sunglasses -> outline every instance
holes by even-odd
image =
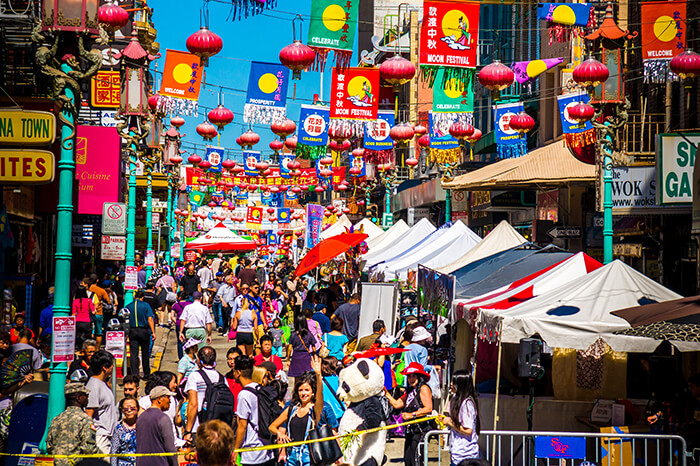
[[[135,407],[126,407],[121,410],[124,412],[128,412],[137,411],[137,408]]]

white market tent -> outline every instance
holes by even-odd
[[[359,232],[362,228],[362,232],[368,235],[368,239],[365,241],[367,242],[383,234],[384,230],[380,227],[367,218],[363,218],[363,219],[354,225],[354,231]]]
[[[507,221],[503,220],[477,245],[461,256],[452,256],[457,259],[439,267],[431,267],[440,272],[449,274],[471,263],[495,254],[518,246],[528,241],[514,229]]]
[[[345,233],[351,228],[352,224],[346,215],[344,214],[335,221],[331,226],[322,231],[319,238],[322,240],[341,234]]]
[[[387,230],[377,237],[367,239],[366,242],[369,250],[373,252],[384,248],[388,245],[393,244],[393,241],[398,238],[410,229],[410,228],[404,220],[399,220]]]
[[[372,249],[368,253],[363,255],[363,261],[365,261],[364,270],[368,269],[370,265],[374,265],[397,256],[412,248],[419,243],[424,240],[427,236],[436,231],[436,229],[429,220],[423,218],[402,235],[393,240],[385,247],[376,250]]]
[[[612,311],[647,303],[679,299],[679,295],[633,269],[619,260],[615,260],[599,269],[509,309],[480,309],[479,319],[482,332],[494,329],[500,324],[501,330],[500,337],[502,343],[519,343],[520,339],[538,335],[551,347],[586,350],[601,337],[614,351],[629,352],[651,352],[662,342],[654,339],[615,334],[615,332],[631,328],[626,320],[611,314]]]
[[[222,251],[248,251],[253,250],[257,247],[254,241],[245,239],[241,237],[226,227],[223,223],[219,222],[213,229],[186,244],[186,249],[195,249],[203,251],[215,252]]]
[[[432,268],[437,264],[441,265],[470,250],[482,241],[480,237],[461,221],[455,221],[449,229],[437,237],[437,232],[431,236],[431,242],[423,242],[412,250],[398,257],[377,265],[373,271],[377,277],[383,277],[383,281],[390,281],[395,279],[406,280],[409,269],[416,269],[419,264]]]

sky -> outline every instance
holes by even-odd
[[[229,18],[231,3],[226,0],[213,0],[208,2],[209,18],[209,29],[223,39],[223,50],[210,59],[206,74],[206,85],[200,90],[199,105],[212,108],[218,105],[219,85],[237,90],[223,90],[224,105],[234,112],[234,120],[221,133],[220,146],[234,149],[241,153],[235,139],[248,129],[248,124],[243,122],[243,111],[251,61],[279,63],[279,51],[292,42],[292,20],[298,13],[303,16],[301,41],[306,43],[308,31],[311,0],[277,0],[277,6],[256,16],[234,21]],[[162,56],[157,62],[157,69],[162,72],[167,49],[186,51],[185,40],[200,29],[200,11],[205,2],[182,0],[151,0],[148,5],[154,10],[153,19]],[[314,94],[319,94],[320,84],[320,72],[307,71],[303,73],[300,81],[290,81],[287,104],[287,116],[298,124],[301,104],[313,104]],[[179,131],[187,136],[183,139],[185,148],[192,143],[200,144],[198,155],[203,156],[204,141],[194,130],[206,117],[206,112],[200,111],[198,117],[184,116],[186,123]],[[261,140],[253,149],[262,151],[263,155],[272,153],[268,145],[275,137],[268,125],[255,124],[252,129],[260,135]],[[324,98],[328,96],[331,78],[332,53],[329,57],[323,78]],[[358,60],[356,37],[353,52],[352,64],[356,64]],[[160,76],[156,76],[156,91],[160,86]],[[296,99],[293,101],[294,87],[296,82]],[[297,39],[300,34],[297,20]]]

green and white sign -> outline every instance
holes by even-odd
[[[677,133],[659,135],[657,163],[659,177],[658,186],[658,201],[659,205],[680,204],[691,204],[693,200],[693,172],[697,147],[700,142],[700,133],[684,133],[682,137]]]

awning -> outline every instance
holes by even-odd
[[[445,192],[441,185],[440,181],[436,178],[434,178],[412,187],[399,192],[394,196],[392,204],[394,212],[413,207],[418,207],[435,202],[445,201]]]
[[[560,185],[572,182],[595,182],[595,166],[582,163],[573,157],[561,140],[543,147],[536,149],[521,157],[503,160],[466,174],[455,177],[453,181],[443,184],[443,187],[453,189],[484,190],[522,188],[537,188]]]

